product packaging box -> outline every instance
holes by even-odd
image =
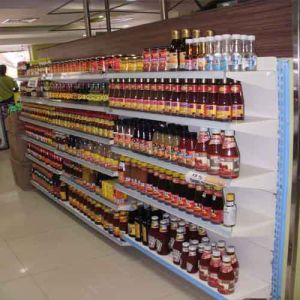
[[[15,160],[11,158],[11,160],[10,158],[13,173],[16,185],[20,187],[21,189],[26,190],[30,190],[32,189],[32,185],[30,184],[31,176],[31,163],[29,162],[22,162]]]

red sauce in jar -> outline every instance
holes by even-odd
[[[233,269],[231,262],[231,257],[225,254],[222,258],[222,262],[220,268],[218,276],[218,292],[225,295],[228,295],[233,293],[235,288],[235,277]]]
[[[199,276],[201,280],[208,281],[209,275],[209,269],[211,257],[211,246],[209,245],[205,245],[204,248],[204,252],[203,252],[199,262]]]
[[[218,276],[221,263],[221,256],[220,251],[216,250],[213,250],[211,259],[208,271],[209,272],[208,283],[209,286],[217,288],[218,286]]]

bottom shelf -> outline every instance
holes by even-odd
[[[180,277],[189,282],[198,288],[204,291],[208,294],[216,299],[220,299],[239,300],[244,299],[250,297],[250,298],[264,296],[268,293],[269,284],[258,279],[252,276],[245,274],[241,270],[239,280],[236,286],[236,290],[234,294],[230,295],[222,295],[215,289],[211,287],[205,282],[200,280],[198,274],[190,274],[183,270],[178,266],[173,263],[170,255],[166,256],[162,256],[151,250],[145,246],[141,243],[136,241],[132,238],[126,235],[122,238],[132,246],[165,267],[166,268]]]
[[[91,222],[89,218],[82,214],[71,206],[68,202],[64,202],[60,200],[50,193],[45,189],[37,183],[35,181],[31,180],[31,184],[50,199],[58,204],[67,210],[78,218],[90,227],[94,229],[96,231],[109,239],[120,246],[128,246],[130,245],[126,242],[122,241],[119,239],[110,234],[105,230],[104,230],[102,226],[94,224],[95,223]]]

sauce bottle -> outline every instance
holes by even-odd
[[[187,233],[187,237],[190,243],[194,245],[193,240],[195,243],[196,239],[198,242],[198,229],[196,225],[192,223],[189,223]]]
[[[234,120],[244,120],[244,102],[241,84],[239,81],[234,81],[232,85],[231,86],[231,96],[232,114],[231,119]]]
[[[158,79],[155,78],[151,84],[150,85],[150,111],[152,112],[156,112],[157,110],[158,94],[158,90],[157,88],[160,83],[159,81],[158,83]]]
[[[204,190],[203,187],[203,185],[199,184],[197,184],[195,190],[194,204],[194,208],[193,212],[194,216],[201,217],[202,213],[202,194]]]
[[[167,114],[171,114],[171,102],[172,84],[172,80],[170,77],[164,84],[164,109],[163,113]]]
[[[221,256],[223,256],[225,254],[226,250],[226,242],[223,240],[219,240],[217,243],[217,250],[220,251]]]
[[[175,172],[174,172],[172,177],[173,189],[171,199],[171,203],[170,203],[172,207],[178,207],[180,199],[180,190],[181,186],[180,181],[180,174]]]
[[[191,80],[189,80],[188,88],[187,101],[187,110],[186,115],[190,117],[196,117],[197,106],[198,96],[198,87],[196,78]]]
[[[171,44],[169,49],[167,65],[168,70],[173,71],[177,71],[179,68],[179,57],[180,49],[181,45],[180,34],[179,30],[172,30],[172,39]]]
[[[199,39],[198,48],[197,65],[197,70],[201,71],[205,71],[206,69],[206,38],[204,37],[200,37]]]
[[[185,69],[185,65],[186,49],[186,40],[189,39],[190,39],[190,30],[188,29],[182,29],[181,32],[181,41],[180,45],[179,62],[179,68],[180,70],[184,70]]]
[[[200,30],[196,29],[193,29],[192,32],[192,70],[198,70],[198,62],[199,48],[199,39],[201,34]]]
[[[180,109],[180,101],[181,87],[181,83],[182,81],[178,78],[177,77],[174,84],[172,84],[172,88],[171,99],[170,98],[171,104],[171,114],[175,115],[179,115]]]
[[[195,166],[195,148],[197,141],[197,134],[193,132],[187,134],[186,145],[185,157],[184,160],[185,166],[192,168],[196,167]]]
[[[200,260],[204,251],[204,245],[205,247],[204,243],[199,243],[197,249],[198,265],[198,269],[199,267]]]
[[[223,222],[223,212],[224,206],[223,191],[222,187],[218,186],[215,186],[212,199],[211,206],[211,216],[210,221],[213,223],[218,224],[222,224]]]
[[[188,256],[186,260],[186,266],[187,272],[193,274],[198,272],[198,264],[197,251],[197,247],[192,245],[193,246],[189,246],[189,251]]]
[[[185,61],[185,65],[184,69],[189,71],[193,70],[193,66],[192,62],[193,56],[192,50],[193,52],[193,45],[192,47],[194,40],[192,39],[186,39],[186,46]]]
[[[209,273],[208,278],[208,285],[212,287],[217,288],[218,286],[218,276],[221,263],[221,256],[220,251],[216,250],[213,250],[212,252],[212,256],[209,267],[208,272]]]
[[[135,217],[135,240],[140,242],[141,240],[142,242],[142,219],[144,208],[143,204],[138,204],[137,213]]]
[[[198,171],[203,172],[207,172],[208,168],[208,156],[207,151],[208,153],[208,147],[210,138],[208,129],[204,127],[202,127],[199,132],[198,139],[197,143],[195,147],[195,169]]]
[[[188,79],[184,79],[184,81],[181,86],[180,99],[179,110],[178,114],[181,115],[185,116],[187,115],[188,107]]]
[[[160,221],[160,225],[159,230],[156,241],[156,250],[159,255],[168,255],[169,253],[169,239],[168,224],[168,220],[164,219]]]
[[[210,85],[208,85],[207,90],[207,100],[205,106],[205,118],[211,120],[216,120],[217,114],[218,95],[219,87],[217,84],[215,79],[212,79]]]
[[[233,268],[235,278],[235,282],[237,282],[239,277],[239,263],[236,255],[235,248],[234,246],[228,246],[226,250],[226,254],[231,257],[231,264]]]
[[[164,113],[165,109],[165,90],[164,92],[165,87],[164,78],[161,78],[157,85],[157,103],[156,112],[160,113]]]
[[[198,118],[204,119],[205,117],[205,110],[207,102],[208,85],[207,84],[205,79],[200,79],[200,82],[197,86],[197,96],[196,111],[195,115],[197,119]]]
[[[184,174],[180,174],[179,180],[180,178],[179,185],[180,183],[179,190],[179,198],[178,207],[180,210],[184,210],[186,206],[187,198],[187,183],[185,179],[185,175]]]
[[[202,195],[202,211],[201,216],[203,220],[207,220],[206,221],[211,219],[212,201],[213,191],[211,186],[207,184],[205,184],[204,187],[204,191]]]
[[[138,81],[135,77],[131,83],[130,88],[130,96],[128,108],[134,110],[136,110],[137,106],[137,95],[138,91],[137,90],[138,85]]]
[[[220,166],[219,175],[224,178],[230,178],[228,179],[236,178],[239,176],[240,166],[240,157],[238,148],[235,139],[233,130],[226,130],[225,132],[225,136],[223,142],[220,155]]]
[[[148,239],[148,245],[149,249],[154,250],[156,249],[156,242],[159,230],[159,225],[158,216],[152,216],[151,219],[151,226],[149,230]]]
[[[144,89],[143,91],[144,83],[144,79],[142,78],[137,80],[137,84],[136,89],[137,87],[136,99],[136,103],[134,107],[134,109],[141,111],[143,110],[143,99]]]
[[[151,82],[150,78],[147,78],[143,85],[143,92],[142,99],[143,103],[142,110],[145,111],[150,111],[150,90]]]
[[[194,200],[195,198],[195,189],[196,185],[193,183],[188,183],[187,185],[186,200],[186,204],[184,208],[188,213],[193,213],[195,204]]]
[[[170,252],[173,248],[174,243],[176,238],[176,234],[178,226],[178,219],[176,217],[172,216],[170,222],[170,231],[169,248]]]
[[[128,235],[131,237],[135,237],[135,218],[137,213],[137,209],[134,204],[133,207],[133,209],[129,212],[128,221]]]
[[[182,252],[180,262],[180,266],[182,269],[186,269],[188,254],[189,256],[189,244],[188,242],[184,242],[182,245]]]
[[[142,223],[142,241],[143,245],[147,246],[148,244],[148,236],[149,230],[151,223],[151,207],[149,206],[145,208]]]
[[[176,238],[173,247],[172,253],[173,263],[177,265],[181,264],[180,263],[181,256],[182,250],[182,245],[185,239],[184,236],[184,230],[186,230],[182,227],[178,227],[176,231]]]
[[[131,79],[129,78],[130,79],[125,79],[124,86],[124,91],[123,102],[122,100],[123,105],[121,105],[125,108],[129,109],[130,107],[130,100],[131,92],[130,88],[131,84]]]
[[[187,147],[188,134],[189,134],[187,126],[183,126],[181,131],[180,134],[179,146],[178,147],[179,149],[178,154],[178,158],[177,163],[180,165],[186,165],[186,156],[187,152],[186,145]]]
[[[220,167],[220,161],[221,157],[222,145],[221,131],[218,129],[212,129],[211,133],[212,133],[211,139],[210,139],[207,152],[208,164],[208,174],[213,175],[219,175]]]
[[[233,293],[235,288],[235,278],[233,268],[231,264],[231,257],[225,254],[222,258],[222,262],[220,268],[218,276],[218,292],[225,295],[228,295]]]
[[[199,227],[198,230],[198,239],[200,243],[205,243],[207,242],[207,238],[209,243],[209,240],[207,236],[206,230],[203,227]]]
[[[216,115],[217,120],[222,121],[227,121],[227,122],[231,121],[232,110],[231,97],[231,88],[226,79],[224,79],[221,86],[219,88],[218,98],[217,109],[217,117]]]
[[[175,125],[174,128],[173,132],[174,132],[171,144],[171,161],[177,163],[179,159],[178,152],[179,154],[179,148],[180,138],[182,127],[179,125]]]
[[[205,38],[206,45],[205,58],[205,70],[208,71],[213,71],[214,63],[213,65],[214,59],[213,46],[214,42],[214,38],[213,36],[209,36]]]
[[[235,194],[233,193],[227,193],[226,198],[226,202],[224,208],[224,216],[223,225],[227,227],[232,227],[236,225],[236,220],[237,208],[235,202]]]
[[[209,275],[209,269],[212,252],[211,250],[211,246],[209,245],[205,245],[204,248],[204,252],[203,252],[199,262],[199,277],[201,280],[208,281]]]

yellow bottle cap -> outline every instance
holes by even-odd
[[[235,194],[233,193],[227,193],[226,197],[226,201],[232,202],[230,201],[235,201]]]

